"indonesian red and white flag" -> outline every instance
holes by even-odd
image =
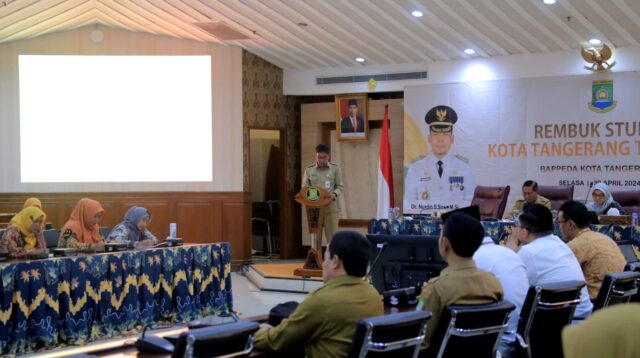
[[[387,218],[389,213],[389,208],[395,207],[393,187],[393,181],[390,145],[389,138],[388,104],[385,107],[382,132],[380,141],[379,156],[377,203],[377,218]]]

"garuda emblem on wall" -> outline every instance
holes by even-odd
[[[585,61],[591,64],[590,66],[584,66],[584,68],[591,71],[600,73],[607,71],[615,65],[615,61],[608,63],[607,61],[611,58],[612,54],[612,50],[604,43],[599,50],[593,47],[587,49],[581,48],[581,55]]]

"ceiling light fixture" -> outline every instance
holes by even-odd
[[[361,57],[356,57],[354,60],[357,62],[361,63],[365,62],[365,58]]]
[[[601,40],[600,40],[596,38],[593,38],[589,40],[589,44],[593,45],[597,45],[601,44]]]
[[[468,48],[464,50],[465,53],[469,55],[472,55],[476,53],[475,50],[471,49],[472,48]]]
[[[423,12],[422,12],[418,10],[415,10],[411,12],[411,15],[418,18],[423,17]]]
[[[543,0],[544,3],[549,5],[557,3],[556,2],[556,0]]]

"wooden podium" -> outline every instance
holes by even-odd
[[[325,208],[332,200],[331,193],[322,187],[310,186],[305,186],[296,194],[295,199],[297,202],[305,206],[307,215],[308,225],[308,229],[311,239],[311,247],[308,252],[306,260],[302,268],[294,269],[294,276],[318,277],[322,277],[322,253],[321,249],[322,245],[322,234]],[[316,249],[317,246],[320,250]]]

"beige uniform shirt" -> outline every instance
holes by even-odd
[[[505,217],[513,218],[514,216],[519,215],[520,215],[524,206],[527,202],[522,198],[518,198],[520,199],[517,199],[512,208]],[[538,195],[535,203],[537,204],[541,204],[545,206],[550,209],[551,209],[551,201],[548,199],[540,195]]]
[[[427,282],[423,288],[420,298],[420,304],[422,309],[432,312],[432,316],[428,322],[427,329],[427,334],[422,347],[424,349],[429,347],[431,338],[439,322],[439,318],[446,306],[457,304],[486,304],[500,301],[503,297],[503,289],[497,278],[492,274],[478,269],[473,261],[470,258],[468,261],[457,265],[449,266],[443,270],[438,277],[433,278]]]
[[[568,243],[569,248],[573,251],[579,263],[584,274],[590,298],[596,299],[605,275],[612,273],[624,271],[626,260],[616,242],[606,235],[586,229],[576,235],[576,237]]]
[[[357,323],[361,319],[384,314],[383,304],[377,291],[369,284],[365,282],[359,277],[344,275],[332,280],[308,295],[290,317],[284,320],[276,327],[260,330],[256,333],[254,342],[255,348],[281,351],[303,343],[307,357],[314,358],[346,357],[349,351]]]
[[[636,357],[640,356],[640,339],[637,338],[640,331],[640,303],[628,303],[611,306],[605,309],[596,311],[592,316],[580,324],[565,326],[562,332],[563,353],[566,358]]]
[[[342,181],[340,168],[337,164],[329,163],[326,167],[320,167],[316,164],[308,166],[305,171],[302,182],[302,186],[314,186],[321,187],[336,195],[338,197],[343,194],[344,188]],[[325,213],[336,213],[340,212],[340,206],[339,201],[337,198],[327,206]]]

